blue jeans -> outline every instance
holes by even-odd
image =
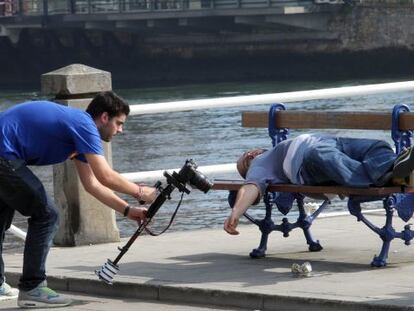
[[[10,227],[15,210],[25,216],[29,217],[28,222],[28,230],[25,244],[24,255],[23,272],[19,284],[19,289],[25,291],[33,289],[39,284],[46,279],[45,268],[45,263],[58,223],[58,214],[50,197],[47,195],[43,186],[39,179],[30,171],[22,161],[8,161],[0,158],[0,253],[0,284],[4,282],[4,263],[1,255],[5,232]]]
[[[381,140],[350,138],[330,138],[312,147],[309,151],[305,153],[301,173],[305,183],[309,185],[324,185],[335,184],[353,187],[367,187],[372,185],[381,186],[387,183],[390,179],[392,170],[396,155],[389,144]]]

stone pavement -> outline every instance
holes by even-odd
[[[126,240],[121,243],[95,245],[71,248],[53,248],[48,259],[49,286],[55,289],[81,293],[92,296],[101,295],[118,299],[120,307],[126,299],[154,300],[159,303],[202,304],[259,310],[371,310],[414,310],[414,248],[405,246],[401,240],[393,240],[387,268],[371,268],[370,263],[374,255],[379,253],[381,241],[374,233],[352,216],[317,219],[313,226],[313,234],[321,243],[324,248],[321,252],[309,252],[301,230],[294,230],[287,240],[278,231],[271,234],[266,259],[251,260],[247,254],[258,245],[259,231],[254,225],[240,226],[240,236],[231,236],[219,229],[167,233],[159,237],[140,236],[121,260],[119,274],[115,277],[114,285],[110,286],[98,281],[93,271],[106,262],[107,258],[114,259],[118,253],[117,247],[125,244]],[[21,269],[22,257],[20,253],[7,252],[4,257],[9,282],[15,283]],[[302,263],[310,261],[314,271],[310,277],[302,278],[295,277],[291,272],[292,263]],[[380,226],[384,222],[384,218],[378,213],[367,216]],[[397,230],[401,229],[403,224],[395,219]]]

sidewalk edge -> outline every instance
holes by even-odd
[[[185,304],[191,304],[212,305],[224,307],[236,307],[257,310],[277,310],[282,311],[286,310],[329,311],[334,309],[338,311],[403,311],[414,310],[414,307],[404,306],[379,304],[368,302],[356,302],[334,299],[326,299],[264,294],[258,293],[252,293],[228,290],[222,290],[208,289],[176,285],[156,284],[141,284],[130,282],[116,282],[112,285],[108,285],[98,280],[57,276],[48,276],[48,285],[53,289],[57,290],[87,294],[106,296],[116,298],[129,298],[149,300],[154,300],[162,302],[173,302]],[[8,272],[6,276],[9,283],[15,286],[21,274]]]

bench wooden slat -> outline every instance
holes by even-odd
[[[310,186],[286,184],[276,184],[269,186],[269,190],[273,192],[290,192],[312,194],[331,194],[352,195],[375,196],[383,196],[395,193],[401,193],[414,192],[414,187],[402,187],[398,186],[386,187],[380,187],[358,188],[339,186]],[[212,189],[217,190],[239,190],[244,184],[244,180],[234,180],[214,179]]]
[[[354,112],[328,111],[279,111],[276,115],[276,124],[282,128],[307,129],[353,129],[376,130],[387,130],[391,129],[392,119],[390,113],[384,112],[366,112],[362,111]],[[242,127],[259,127],[263,128],[268,126],[268,112],[243,112],[242,117]],[[414,129],[414,112],[402,113],[400,119],[400,130],[405,130]]]

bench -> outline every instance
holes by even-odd
[[[303,231],[310,251],[321,251],[322,247],[318,240],[313,239],[310,229],[313,222],[318,216],[331,202],[326,194],[338,195],[343,198],[347,197],[347,206],[350,213],[374,232],[384,241],[379,255],[374,257],[371,265],[375,267],[382,267],[386,265],[390,244],[393,239],[397,238],[402,239],[407,246],[414,237],[414,232],[407,223],[400,232],[395,230],[392,223],[394,212],[400,208],[398,198],[396,194],[414,192],[414,186],[410,182],[409,186],[394,186],[359,188],[338,186],[316,186],[285,184],[273,184],[268,187],[263,199],[266,209],[266,213],[264,219],[256,219],[245,212],[245,217],[258,226],[262,234],[259,247],[253,250],[249,256],[253,258],[260,258],[265,256],[269,234],[273,231],[281,231],[284,237],[288,237],[291,230],[300,227]],[[287,111],[283,104],[273,104],[268,112],[243,112],[242,117],[242,127],[267,127],[273,146],[287,138],[291,129],[342,129],[365,130],[389,130],[396,149],[397,154],[404,148],[411,145],[412,130],[414,129],[414,115],[406,105],[396,105],[391,113],[383,112],[308,111]],[[297,219],[294,223],[289,222],[288,218],[284,217],[280,224],[275,224],[272,219],[272,209],[275,204],[282,214],[287,215],[291,209],[281,208],[278,204],[279,193],[291,193],[300,213]],[[375,226],[361,211],[361,202],[382,201],[385,212],[385,225],[381,227]],[[244,184],[244,180],[224,180],[216,179],[213,186],[214,190],[229,190],[229,207],[233,206],[237,192]],[[313,213],[306,213],[304,203],[305,196],[318,197],[322,202]]]

